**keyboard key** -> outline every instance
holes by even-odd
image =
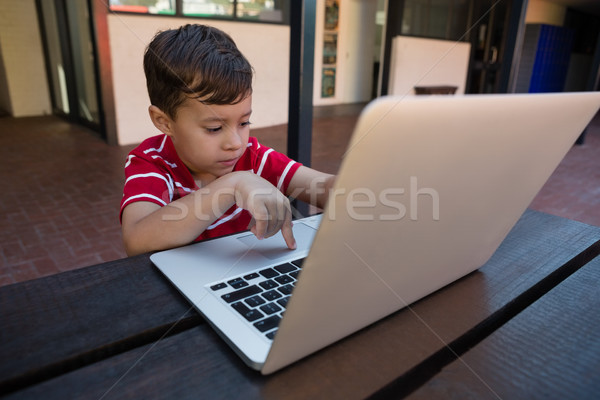
[[[256,307],[265,303],[266,301],[261,297],[257,295],[256,295],[245,300],[245,302],[248,306],[252,307]]]
[[[269,268],[259,271],[260,275],[261,275],[266,278],[269,279],[279,275],[279,273],[275,270],[272,268]]]
[[[288,274],[288,275],[297,280],[298,278],[298,274],[299,276],[300,271],[296,270],[298,271],[294,271]]]
[[[264,312],[265,314],[270,315],[282,310],[277,304],[273,303],[269,303],[260,307],[260,310]]]
[[[227,303],[231,303],[262,292],[262,289],[256,285],[252,285],[236,291],[222,295],[222,299],[226,301]]]
[[[267,280],[260,283],[259,284],[263,289],[267,290],[275,288],[275,287],[280,286],[275,281],[271,280]]]
[[[282,298],[278,300],[277,301],[278,304],[285,309],[290,298],[290,296],[289,296]]]
[[[293,264],[300,268],[302,268],[302,265],[305,259],[306,258],[302,258],[302,259],[295,260],[291,262]]]
[[[233,308],[241,314],[244,318],[250,322],[255,321],[264,317],[264,313],[263,315],[259,310],[253,309],[248,308],[242,301],[235,303],[231,304]]]
[[[223,282],[216,284],[210,287],[212,289],[210,290],[216,291],[227,287],[227,284]]]
[[[229,285],[235,289],[239,289],[241,288],[249,285],[246,281],[241,278],[237,278],[227,282]]]
[[[253,324],[258,330],[262,332],[266,332],[278,326],[281,319],[279,316],[274,315],[260,321],[256,322]]]
[[[250,280],[255,279],[259,277],[259,274],[257,273],[250,273],[252,274],[245,275],[243,278],[246,280]]]
[[[277,290],[283,294],[284,295],[288,296],[292,293],[293,287],[291,284],[289,284],[278,288]]]
[[[288,275],[282,275],[277,277],[276,277],[273,279],[279,283],[279,284],[283,285],[289,283],[294,282],[294,278],[293,278]]]
[[[286,263],[275,267],[273,268],[282,274],[286,274],[293,271],[297,269],[297,267],[290,263]]]
[[[275,290],[270,290],[270,291],[263,293],[262,292],[262,297],[269,301],[273,301],[277,299],[282,297],[282,295]]]
[[[272,331],[267,334],[266,335],[267,338],[271,340],[273,340],[275,335],[277,331],[277,329],[276,329]]]

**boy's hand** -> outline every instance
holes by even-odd
[[[296,244],[292,229],[292,218],[291,207],[288,198],[269,182],[262,178],[252,173],[245,173],[238,181],[235,187],[235,201],[238,206],[249,211],[253,218],[249,227],[252,233],[259,239],[267,238],[274,235],[280,230],[289,249],[296,249]]]

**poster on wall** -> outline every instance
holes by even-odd
[[[326,65],[331,64],[335,65],[337,56],[337,33],[324,33],[323,54],[323,64]]]
[[[335,83],[336,67],[327,67],[322,69],[322,88],[321,97],[324,98],[330,97],[334,97],[335,93]]]
[[[339,12],[339,0],[325,0],[325,30],[337,30],[338,26]]]
[[[339,0],[325,0],[325,16],[323,40],[323,56],[322,63],[321,98],[335,97],[335,82],[336,74],[337,52],[338,31],[339,13]]]

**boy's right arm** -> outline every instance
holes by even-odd
[[[250,229],[259,238],[269,237],[281,230],[288,247],[295,248],[295,241],[292,233],[291,210],[288,199],[269,182],[250,172],[234,172],[218,178],[203,188],[161,207],[155,203],[141,201],[127,205],[122,214],[122,231],[125,248],[128,256],[176,247],[190,243],[234,204],[249,211],[253,218]]]

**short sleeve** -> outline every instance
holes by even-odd
[[[174,188],[173,181],[169,174],[157,164],[130,153],[125,166],[125,181],[120,213],[122,214],[123,210],[127,205],[137,201],[145,201],[154,203],[163,206],[172,201]]]
[[[254,173],[267,180],[285,194],[293,176],[301,165],[301,164],[278,152],[271,148],[262,145],[254,138],[250,138],[248,145],[248,151],[250,152],[251,168]]]

